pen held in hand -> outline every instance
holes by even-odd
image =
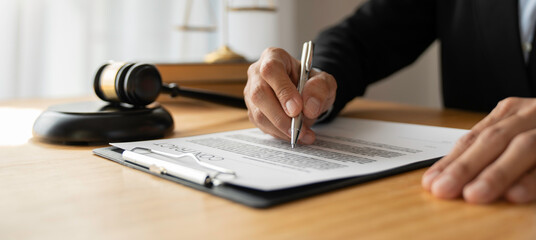
[[[306,81],[309,79],[309,75],[312,68],[313,49],[313,45],[312,41],[308,41],[303,44],[301,60],[301,66],[300,75],[297,87],[299,94],[301,95]],[[291,148],[295,148],[301,131],[303,120],[303,115],[301,111],[298,116],[292,118],[291,127]]]

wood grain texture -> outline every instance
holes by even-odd
[[[253,209],[182,186],[120,165],[93,155],[90,150],[99,146],[61,146],[38,142],[31,139],[25,143],[0,145],[0,239],[373,239],[536,239],[536,204],[515,205],[502,201],[488,205],[472,205],[459,200],[438,200],[420,188],[420,179],[424,169],[338,190],[264,210]],[[434,110],[390,103],[375,102],[358,99],[352,102],[342,114],[343,116],[450,127],[469,128],[484,116],[483,114],[451,110]],[[178,137],[253,127],[248,120],[246,111],[188,99],[163,103],[173,114],[175,125],[174,137]],[[21,117],[21,113],[29,109],[43,109],[52,104],[74,100],[19,100],[0,103],[0,110],[14,110],[9,116],[3,116],[0,125],[13,124],[12,129],[30,129],[32,124],[14,124],[5,119]],[[0,133],[0,138],[9,140],[10,136]]]

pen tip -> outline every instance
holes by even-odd
[[[291,144],[291,147],[292,149],[295,148],[295,144]]]

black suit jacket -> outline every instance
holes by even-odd
[[[536,82],[530,75],[522,53],[518,19],[518,2],[514,0],[371,0],[362,6],[352,15],[339,24],[322,32],[315,41],[315,51],[314,66],[332,74],[337,80],[338,86],[336,102],[334,106],[335,114],[342,109],[347,102],[364,93],[367,85],[381,79],[414,62],[435,39],[440,40],[440,50],[443,102],[446,107],[482,111],[489,111],[501,100],[510,96],[528,97],[536,95]],[[414,89],[417,93],[421,89]]]

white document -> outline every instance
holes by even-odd
[[[217,166],[235,171],[236,177],[222,179],[226,183],[264,191],[276,190],[325,181],[365,175],[388,170],[421,161],[439,158],[447,154],[457,141],[467,130],[359,119],[337,118],[331,123],[314,128],[318,138],[313,145],[298,145],[292,150],[289,142],[283,141],[263,133],[258,129],[247,129],[181,138],[134,142],[115,143],[111,145],[127,150],[141,147],[174,154],[192,153],[201,161]],[[163,157],[152,153],[147,153],[152,157],[189,167],[203,169],[191,158],[187,157],[176,159]]]

